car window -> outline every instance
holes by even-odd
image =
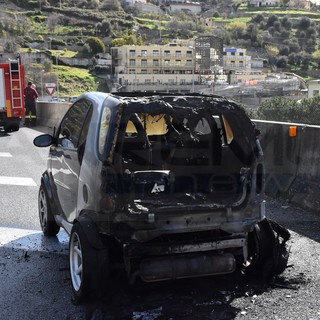
[[[85,140],[88,128],[88,121],[84,121],[89,118],[87,118],[88,112],[91,106],[90,102],[86,100],[80,100],[73,105],[68,111],[62,121],[60,127],[58,138],[58,145],[69,148],[76,148]],[[87,125],[87,127],[84,126],[85,122]]]
[[[101,154],[104,154],[103,153],[105,142],[107,135],[110,122],[111,114],[111,110],[106,106],[103,110],[100,122],[99,135],[98,147],[100,155]]]

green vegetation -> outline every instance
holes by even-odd
[[[289,98],[283,97],[276,97],[262,102],[257,110],[248,110],[248,114],[251,118],[255,119],[286,122],[300,123],[314,125],[320,125],[320,97],[311,98],[307,98],[300,100],[293,100]]]
[[[55,69],[56,62],[55,57],[58,50],[61,57],[68,57],[93,59],[96,53],[108,52],[110,47],[128,44],[137,44],[160,43],[164,44],[170,42],[174,38],[185,39],[203,35],[211,35],[220,37],[224,39],[224,45],[245,48],[254,51],[262,58],[268,61],[270,66],[274,69],[288,71],[294,70],[307,72],[311,70],[320,68],[319,40],[320,32],[320,12],[314,9],[310,11],[280,7],[250,8],[244,0],[199,0],[206,10],[206,20],[203,16],[181,13],[171,13],[167,10],[165,0],[160,17],[157,12],[151,13],[141,13],[137,7],[129,6],[118,0],[24,0],[9,0],[17,5],[16,10],[5,8],[0,12],[0,37],[4,42],[4,51],[18,52],[19,46],[28,52],[35,52],[34,47],[42,47],[43,51],[51,52],[51,64],[47,62],[41,66],[27,65],[28,76],[35,74],[40,70],[46,70],[47,75]],[[85,88],[90,85],[91,81],[72,78],[78,83],[71,88],[63,80],[64,72],[61,68],[61,90],[74,92],[80,86],[79,81],[85,81]],[[148,2],[159,6],[159,0],[150,0]],[[100,81],[91,75],[93,80]],[[72,73],[69,69],[69,74],[73,77]],[[102,69],[100,73],[108,71]],[[212,12],[210,17],[207,12]]]
[[[98,90],[99,80],[91,74],[90,74],[89,70],[85,69],[63,66],[53,66],[53,72],[59,75],[59,86],[60,96],[77,96],[87,91],[93,91]]]

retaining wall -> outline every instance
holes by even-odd
[[[320,126],[308,126],[300,124],[253,120],[257,128],[261,131],[260,138],[265,157],[266,179],[266,193],[273,196],[280,194],[285,195],[289,200],[306,208],[320,212],[320,189],[319,185],[320,177]],[[57,126],[71,104],[66,103],[37,102],[37,109],[38,123],[45,126],[52,127]],[[292,126],[297,127],[296,136],[290,136],[289,131]]]

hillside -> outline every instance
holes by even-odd
[[[224,38],[224,46],[235,46],[246,48],[251,54],[268,59],[271,67],[297,71],[301,70],[307,73],[317,68],[320,63],[319,38],[319,30],[320,13],[315,6],[312,11],[284,8],[249,8],[244,5],[245,1],[238,0],[216,1],[211,0],[201,1],[203,12],[198,15],[190,15],[183,13],[171,13],[163,9],[161,16],[155,13],[144,13],[135,8],[122,5],[118,0],[6,0],[1,4],[0,19],[0,43],[5,51],[17,52],[21,48],[45,50],[64,50],[62,54],[67,54],[67,50],[73,50],[77,56],[91,58],[94,54],[86,42],[88,38],[93,36],[104,42],[106,52],[114,43],[120,44],[157,43],[166,43],[175,38],[190,38],[202,35],[212,35]],[[45,68],[40,65],[32,65],[27,68],[33,75],[38,73]],[[54,74],[61,66],[56,66],[53,59],[51,69]],[[78,94],[73,90],[69,88],[67,94]],[[49,78],[53,75],[46,72],[44,76]],[[83,89],[91,89],[86,85]],[[102,83],[96,78],[96,83]],[[61,70],[61,75],[66,73]]]

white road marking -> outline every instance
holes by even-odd
[[[12,155],[10,153],[6,152],[0,152],[0,157],[12,157]]]
[[[19,250],[35,251],[44,252],[42,251],[49,252],[47,251],[54,252],[60,254],[68,254],[68,248],[69,236],[64,230],[60,230],[56,237],[48,238],[44,238],[42,232],[38,230],[31,230],[14,228],[10,228],[0,227],[0,248],[2,247],[13,248]]]
[[[38,186],[32,178],[18,177],[12,177],[0,176],[0,184],[5,185],[10,185],[29,186]]]

